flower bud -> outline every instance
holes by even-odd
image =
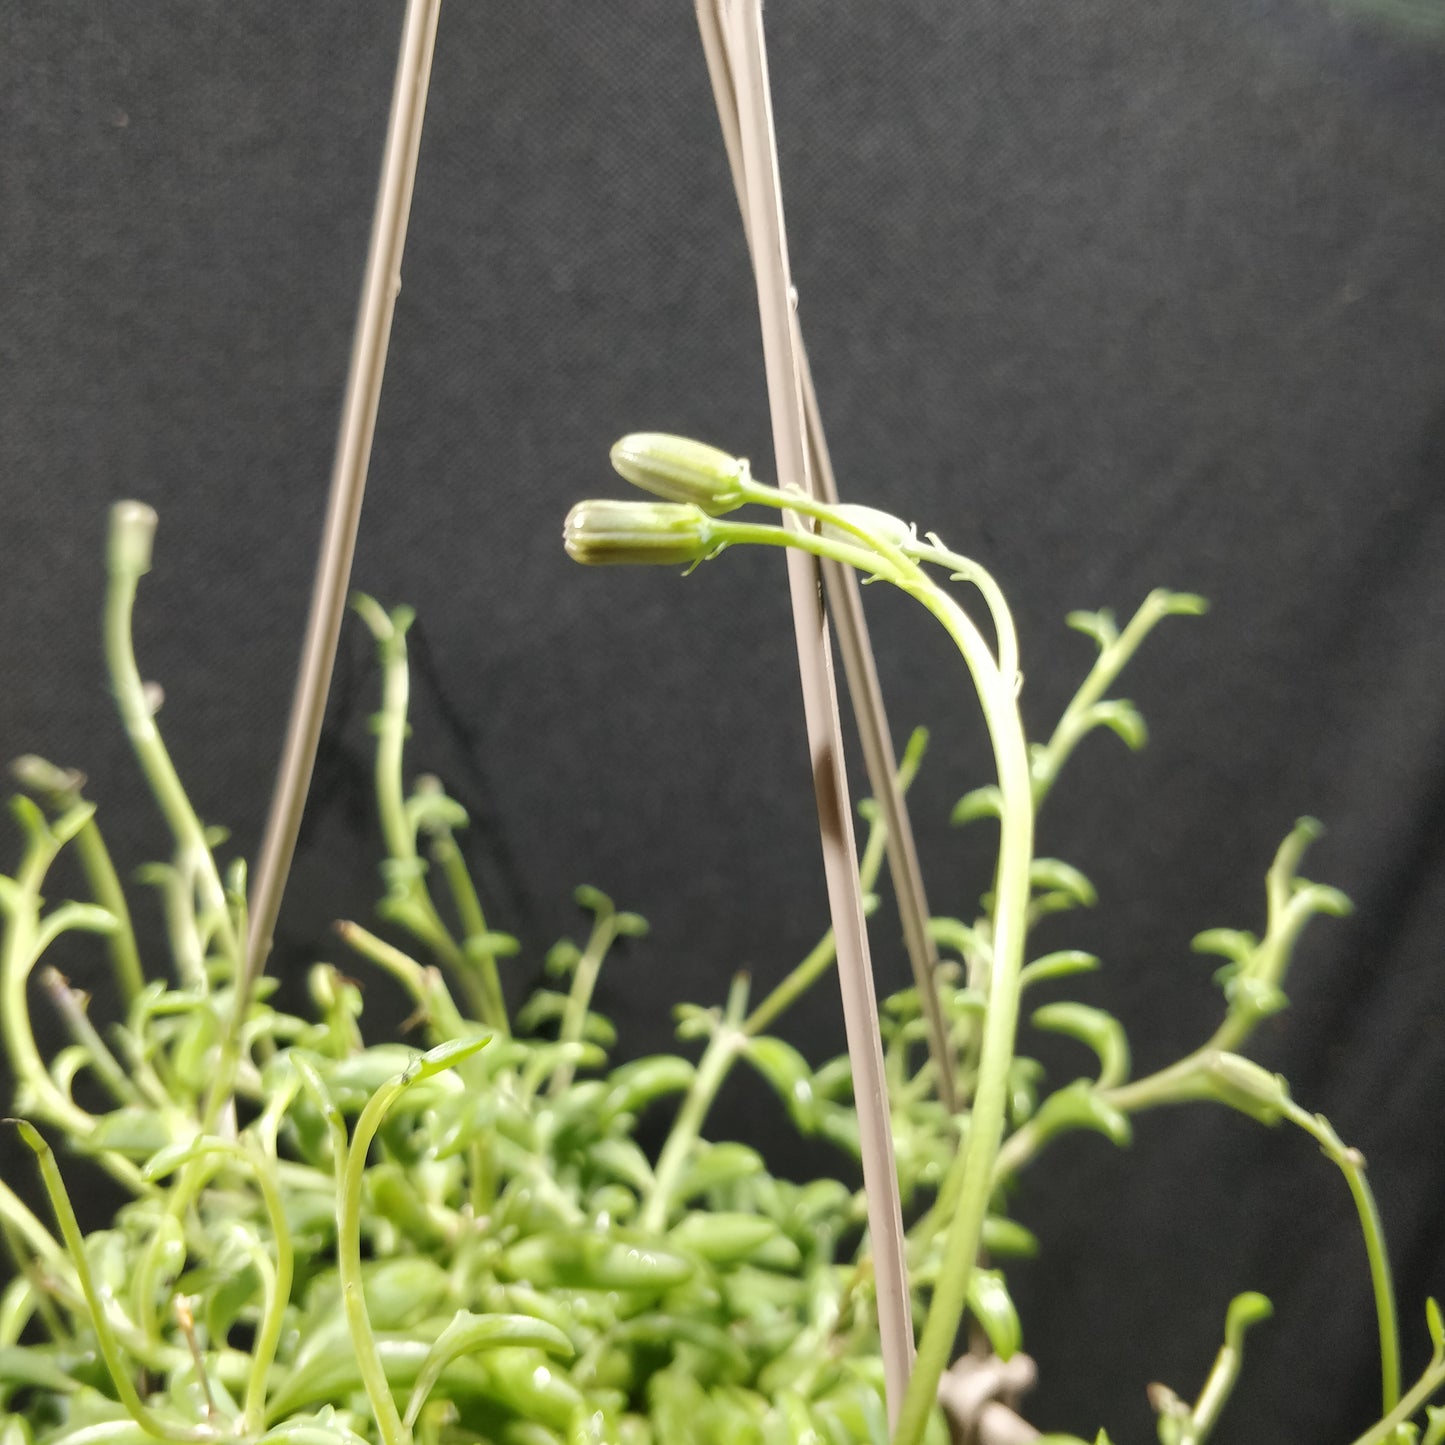
[[[895,546],[916,542],[916,528],[894,515],[867,505],[848,503],[835,503],[832,510],[839,520],[850,524],[877,539]],[[858,544],[861,539],[844,527],[826,521],[821,528],[823,535],[839,541]]]
[[[1213,1051],[1202,1061],[1208,1095],[1268,1125],[1277,1124],[1291,1104],[1286,1080],[1247,1058],[1227,1051]]]
[[[741,506],[745,500],[740,482],[748,476],[748,463],[711,446],[681,437],[656,433],[638,433],[625,436],[612,447],[610,457],[615,470],[628,482],[669,502],[694,504],[710,515],[720,515]]]
[[[584,565],[642,564],[665,565],[692,565],[706,558],[716,545],[709,516],[695,505],[604,500],[584,501],[571,508],[564,525],[564,543],[569,556]]]
[[[109,570],[113,575],[138,577],[150,571],[153,539],[157,524],[157,513],[149,505],[135,501],[122,501],[112,506],[109,545]]]

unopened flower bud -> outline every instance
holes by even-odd
[[[586,565],[689,565],[703,560],[716,546],[709,516],[699,507],[690,505],[609,500],[588,500],[573,506],[564,523],[564,544],[571,558]]]
[[[880,509],[865,505],[849,503],[835,503],[832,509],[839,519],[887,543],[898,546],[916,541],[916,527]],[[860,539],[845,527],[826,522],[822,526],[823,534],[836,540],[857,544]]]
[[[655,433],[638,433],[625,436],[612,447],[610,455],[615,470],[628,482],[670,502],[693,504],[711,515],[720,515],[741,506],[745,500],[741,483],[749,475],[747,462],[714,447],[682,437]]]
[[[1215,1051],[1204,1062],[1209,1094],[1220,1102],[1247,1114],[1268,1125],[1278,1123],[1291,1103],[1286,1081],[1252,1060],[1230,1052]]]
[[[109,547],[109,569],[113,574],[138,577],[150,571],[153,540],[157,524],[157,513],[149,505],[135,501],[122,501],[112,506]]]

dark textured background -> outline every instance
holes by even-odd
[[[1045,733],[1091,657],[1060,620],[1074,606],[1131,608],[1157,583],[1205,592],[1210,618],[1167,622],[1126,678],[1155,735],[1138,759],[1105,735],[1086,744],[1045,816],[1041,843],[1094,877],[1102,904],[1045,939],[1098,950],[1107,968],[1077,991],[1127,1020],[1140,1073],[1185,1052],[1211,1029],[1220,1001],[1187,941],[1201,927],[1262,923],[1262,876],[1278,841],[1303,811],[1330,825],[1305,871],[1352,894],[1358,913],[1307,932],[1287,1011],[1260,1034],[1258,1054],[1367,1153],[1399,1266],[1408,1366],[1424,1358],[1423,1295],[1445,1291],[1440,1124],[1445,1092],[1445,966],[1435,940],[1445,901],[1445,568],[1445,39],[1314,0],[773,1],[769,23],[796,282],[843,491],[911,517],[992,566],[1018,610],[1030,726]],[[586,878],[651,916],[655,931],[604,976],[600,998],[633,1053],[665,1044],[673,1000],[718,1001],[735,966],[777,977],[825,924],[781,559],[738,551],[692,576],[580,572],[560,552],[561,516],[583,494],[614,492],[605,447],[636,427],[687,430],[766,463],[768,430],[754,299],[689,4],[535,2],[446,9],[356,577],[362,588],[418,607],[415,766],[440,770],[477,820],[468,845],[500,923],[540,948],[578,923],[568,891]],[[316,541],[393,68],[400,4],[51,3],[0,7],[0,556],[0,753],[37,749],[88,771],[113,848],[127,868],[166,847],[108,707],[96,628],[105,506],[129,494],[157,505],[163,522],[138,621],[142,668],[166,686],[163,725],[200,809],[254,851],[279,743]],[[1215,1112],[1146,1116],[1128,1154],[1090,1136],[1067,1140],[1026,1180],[1017,1204],[1045,1251],[1013,1276],[1043,1380],[1029,1412],[1041,1426],[1152,1439],[1143,1385],[1158,1378],[1193,1396],[1213,1355],[1228,1297],[1248,1287],[1273,1295],[1222,1439],[1347,1442],[1377,1396],[1366,1276],[1344,1185],[1308,1142]],[[983,740],[961,669],[916,609],[869,592],[895,726],[935,729],[915,808],[935,908],[964,912],[987,879],[983,846],[946,828],[951,801],[987,776]],[[325,953],[329,918],[366,912],[376,891],[365,721],[375,697],[366,644],[352,627],[278,956],[292,975]],[[788,1138],[768,1100],[740,1085],[715,1111],[718,1134]],[[837,1001],[824,989],[788,1026],[815,1059],[842,1048]],[[905,973],[890,914],[874,928],[879,974],[892,986]],[[794,1168],[830,1168],[828,1151],[787,1147]],[[5,1140],[5,1179],[30,1174]],[[1083,1065],[1056,1050],[1057,1083]]]

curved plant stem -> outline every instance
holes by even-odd
[[[1160,1413],[1167,1413],[1179,1433],[1168,1435],[1174,1445],[1205,1445],[1236,1385],[1243,1363],[1244,1338],[1251,1327],[1272,1314],[1272,1305],[1266,1297],[1248,1291],[1232,1300],[1227,1314],[1224,1341],[1195,1404],[1182,1418],[1176,1412],[1182,1404],[1168,1391],[1169,1404]]]
[[[294,1253],[280,1193],[271,1162],[259,1147],[253,1145],[243,1151],[251,1164],[262,1192],[271,1225],[276,1253],[275,1272],[253,1348],[244,1406],[244,1418],[249,1428],[260,1429],[263,1425],[268,1379],[278,1346],[290,1296],[294,1265]]]
[[[993,956],[976,1087],[967,1137],[963,1146],[960,1198],[947,1232],[943,1261],[894,1438],[895,1445],[919,1445],[934,1405],[939,1380],[950,1362],[980,1244],[1005,1118],[1008,1073],[1016,1034],[1032,862],[1034,809],[1026,743],[1011,680],[1002,679],[977,629],[952,599],[930,584],[908,589],[933,611],[954,638],[972,672],[991,739],[1004,802],[992,920]]]
[[[120,992],[127,1007],[134,1003],[145,983],[127,900],[102,835],[92,815],[76,832],[73,841],[96,902],[113,916],[117,924],[106,940]],[[44,797],[48,808],[61,815],[82,804],[83,776],[72,770],[59,768],[31,754],[14,761],[11,769],[24,787]]]
[[[223,884],[206,833],[187,796],[154,720],[154,705],[140,676],[133,649],[132,618],[139,579],[150,570],[156,513],[139,502],[122,502],[112,508],[108,561],[109,581],[104,622],[106,658],[116,702],[134,751],[177,844],[176,867],[186,886],[183,913],[192,918],[192,897],[198,895],[205,926],[219,934],[222,953],[232,962],[239,985],[242,941],[235,926]],[[246,1003],[238,985],[202,1119],[202,1131],[210,1133],[230,1101],[240,1049],[239,1036]],[[196,986],[206,986],[203,970]]]
[[[1032,762],[1032,770],[1036,804],[1041,804],[1080,739],[1090,731],[1089,712],[1100,700],[1155,625],[1170,612],[1170,593],[1157,591],[1150,594],[1121,633],[1103,646],[1087,678],[1067,706],[1048,743],[1039,748]],[[1202,611],[1203,602],[1195,599]]]
[[[257,1240],[253,1252],[259,1266],[263,1263],[269,1275],[263,1273],[264,1302],[261,1322],[252,1347],[241,1423],[244,1430],[259,1432],[263,1428],[266,1388],[282,1331],[285,1311],[289,1302],[294,1270],[294,1251],[274,1162],[257,1142],[242,1143],[213,1136],[197,1144],[196,1155],[221,1155],[245,1165],[255,1177],[269,1221],[276,1254],[274,1266]]]
[[[122,1404],[138,1426],[148,1434],[161,1441],[194,1442],[213,1440],[218,1434],[213,1429],[163,1421],[141,1399],[116,1336],[112,1330],[86,1254],[85,1241],[51,1148],[32,1125],[23,1120],[15,1122],[24,1140],[37,1157],[48,1195],[89,1310],[99,1349]]]
[[[336,932],[348,945],[396,978],[408,992],[419,1009],[424,1011],[438,1042],[464,1037],[468,1029],[438,970],[425,967],[399,949],[379,938],[354,921],[342,920],[333,925]]]
[[[1338,1166],[1345,1177],[1357,1211],[1367,1255],[1377,1319],[1381,1360],[1383,1412],[1388,1415],[1400,1401],[1401,1369],[1397,1305],[1381,1217],[1365,1174],[1365,1159],[1359,1150],[1345,1146],[1323,1115],[1312,1115],[1291,1101],[1286,1105],[1285,1117],[1317,1141],[1328,1158]]]
[[[95,900],[115,917],[117,926],[107,937],[107,943],[122,998],[127,1006],[134,1003],[144,987],[144,976],[127,901],[110,855],[97,825],[92,817],[77,833],[75,842],[82,866],[89,881]]]
[[[510,1024],[494,950],[488,944],[490,936],[479,896],[461,850],[450,829],[441,829],[431,845],[432,859],[441,867],[464,931],[463,953],[478,971],[483,1008],[480,1018],[504,1037],[510,1035]]]
[[[376,638],[383,677],[382,707],[376,717],[377,744],[374,773],[378,810],[391,871],[389,899],[395,919],[428,947],[459,981],[473,1015],[494,1028],[504,1024],[504,1019],[492,1018],[492,1001],[438,911],[426,881],[425,863],[418,854],[416,828],[407,811],[404,782],[404,749],[408,731],[410,680],[405,636],[413,618],[410,609],[400,608],[389,613],[369,596],[356,595],[351,603]]]
[[[337,1147],[336,1168],[338,1237],[337,1256],[344,1311],[368,1400],[384,1445],[410,1445],[411,1433],[401,1421],[371,1326],[365,1300],[361,1261],[362,1193],[369,1147],[390,1108],[411,1084],[456,1065],[486,1044],[486,1038],[448,1043],[418,1058],[406,1071],[373,1093],[358,1118],[349,1144],[333,1104],[326,1112]]]
[[[41,982],[72,1037],[84,1052],[88,1066],[118,1104],[140,1105],[141,1094],[97,1031],[87,1012],[89,997],[82,991],[72,988],[64,976],[52,965],[41,970]]]
[[[918,544],[904,544],[901,550],[911,559],[945,567],[951,572],[953,580],[964,581],[977,588],[988,609],[995,633],[997,664],[1000,675],[1006,683],[1013,679],[1015,688],[1021,685],[1017,636],[1012,616],[999,585],[990,573],[974,560],[952,551],[930,534],[928,545]]]
[[[586,946],[576,963],[559,1030],[558,1043],[565,1045],[574,1045],[582,1041],[589,1008],[602,965],[611,946],[617,936],[618,923],[615,911],[610,904],[599,908]],[[547,1091],[552,1098],[560,1097],[571,1083],[575,1072],[575,1063],[565,1057],[553,1070]]]
[[[0,1218],[33,1253],[36,1259],[42,1262],[47,1270],[58,1278],[63,1277],[68,1271],[65,1252],[37,1217],[4,1181],[0,1179]]]
[[[741,974],[734,980],[724,1013],[705,1050],[692,1083],[660,1153],[650,1189],[639,1216],[639,1227],[657,1235],[665,1229],[672,1198],[700,1135],[701,1127],[731,1066],[747,1045],[748,1036],[743,1023],[747,997],[747,977]]]
[[[1281,1115],[1316,1140],[1344,1175],[1354,1201],[1365,1246],[1377,1319],[1381,1363],[1383,1408],[1388,1414],[1400,1399],[1400,1355],[1397,1310],[1392,1275],[1381,1219],[1366,1177],[1364,1159],[1358,1150],[1346,1146],[1322,1116],[1308,1113],[1287,1097],[1281,1084],[1277,1118]],[[1211,1042],[1166,1068],[1144,1078],[1097,1092],[1102,1102],[1121,1113],[1130,1114],[1161,1106],[1209,1099],[1239,1107],[1207,1076],[1208,1065],[1222,1052]],[[1031,1121],[1014,1133],[1000,1151],[995,1164],[994,1188],[1030,1162],[1047,1141]],[[952,1206],[948,1181],[935,1204],[934,1217],[944,1217]]]
[[[1445,1384],[1445,1359],[1437,1353],[1432,1359],[1420,1379],[1381,1420],[1353,1441],[1350,1445],[1389,1445],[1395,1438],[1395,1432],[1429,1401]]]
[[[775,986],[743,1023],[743,1030],[750,1038],[761,1034],[796,1002],[834,965],[836,958],[836,941],[833,930],[829,929],[803,959]]]
[[[13,1072],[31,1106],[81,1138],[94,1129],[94,1118],[74,1104],[54,1083],[41,1055],[33,1030],[25,988],[37,958],[42,884],[62,844],[51,830],[32,830],[8,905],[9,919],[0,956],[0,1025]],[[26,798],[25,803],[39,817],[36,807]]]
[[[1027,746],[1016,702],[1014,679],[1005,679],[975,624],[950,596],[893,545],[866,532],[822,504],[799,497],[796,508],[860,537],[865,547],[820,534],[720,520],[715,526],[718,541],[790,546],[854,566],[894,583],[929,609],[949,632],[970,670],[992,742],[1003,802],[998,866],[990,925],[994,951],[969,1135],[957,1162],[958,1194],[949,1222],[942,1267],[894,1433],[894,1445],[919,1445],[934,1407],[938,1381],[951,1358],[978,1250],[1004,1127],[1008,1074],[1016,1032],[1033,852],[1034,801]]]
[[[150,571],[153,539],[157,518],[153,508],[129,500],[113,506],[108,557],[109,584],[104,620],[105,654],[118,711],[143,772],[183,857],[195,868],[197,884],[205,907],[225,914],[224,889],[203,828],[187,796],[154,720],[155,705],[142,680],[132,645],[132,621],[139,579]]]

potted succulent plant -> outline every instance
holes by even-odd
[[[695,567],[749,546],[789,552],[805,680],[828,672],[806,638],[823,565],[870,756],[866,839],[852,849],[846,797],[827,776],[842,751],[826,690],[808,697],[834,922],[798,966],[767,983],[740,971],[712,997],[677,999],[678,1048],[617,1062],[620,1030],[597,1008],[598,982],[614,949],[644,953],[646,922],[593,887],[577,890],[586,928],[546,954],[547,982],[513,1007],[528,964],[518,939],[497,928],[463,846],[468,810],[408,760],[411,612],[353,598],[379,662],[372,789],[384,854],[379,918],[338,923],[341,953],[308,971],[304,1002],[264,972],[334,653],[381,375],[436,21],[435,3],[410,5],[304,681],[271,833],[250,871],[202,821],[167,750],[131,634],[140,579],[150,570],[156,515],[140,502],[111,513],[104,634],[110,687],[145,782],[170,832],[168,856],[143,875],[163,904],[166,957],[145,949],[81,776],[30,755],[16,763],[19,861],[0,884],[0,1026],[16,1084],[12,1125],[35,1160],[44,1204],[27,1203],[19,1179],[0,1181],[0,1223],[15,1271],[0,1300],[0,1445],[90,1445],[158,1440],[643,1445],[647,1442],[1006,1442],[1042,1438],[1026,1421],[1032,1378],[1008,1271],[1039,1245],[1013,1211],[1018,1176],[1062,1136],[1082,1130],[1127,1145],[1137,1116],[1164,1106],[1216,1102],[1261,1124],[1303,1130],[1340,1173],[1364,1240],[1380,1359],[1380,1412],[1355,1445],[1445,1442],[1445,1326],[1430,1303],[1424,1371],[1406,1381],[1392,1275],[1363,1156],[1249,1051],[1261,1024],[1285,1008],[1285,975],[1308,920],[1349,910],[1341,892],[1300,876],[1317,825],[1305,818],[1285,837],[1267,871],[1263,928],[1213,927],[1193,943],[1218,962],[1219,1023],[1168,1061],[1136,1072],[1121,1020],[1075,994],[1099,960],[1049,940],[1097,895],[1082,870],[1039,853],[1035,821],[1079,743],[1102,730],[1137,750],[1147,737],[1141,712],[1114,692],[1121,671],[1160,621],[1205,610],[1194,594],[1153,591],[1122,626],[1108,610],[1070,615],[1097,654],[1054,720],[1030,740],[1018,702],[1024,673],[1013,615],[988,567],[903,518],[801,485],[828,467],[795,326],[781,230],[770,230],[766,74],[742,7],[699,6],[763,304],[781,483],[769,486],[732,454],[664,433],[631,433],[612,449],[616,472],[653,499],[580,501],[565,521],[565,547],[577,562]],[[960,653],[959,693],[977,698],[995,774],[961,798],[953,819],[990,840],[977,900],[955,890],[938,914],[909,901],[905,795],[923,764],[923,733],[894,761],[875,717],[850,574],[918,601]],[[740,1072],[763,1080],[799,1137],[835,1147],[839,1174],[794,1181],[748,1143],[713,1136],[714,1104]],[[1241,1370],[1246,1329],[1271,1312],[1264,1295],[1245,1291],[1221,1310],[1222,1347],[1197,1392],[1149,1387],[1164,1445],[1198,1445],[1213,1433]],[[889,861],[914,967],[913,984],[876,1002],[861,931]],[[848,1047],[809,1058],[784,1036],[789,1009],[838,972],[849,990]],[[363,1014],[363,980],[382,974],[409,1002],[401,1031]],[[1045,1070],[1019,1025],[1080,1045],[1078,1077]],[[56,967],[86,933],[110,970],[104,989]],[[81,1196],[99,1173],[124,1201],[99,1221]],[[68,1037],[48,1051],[33,1018],[48,1008]],[[90,1016],[92,990],[120,1000],[113,1019]]]

